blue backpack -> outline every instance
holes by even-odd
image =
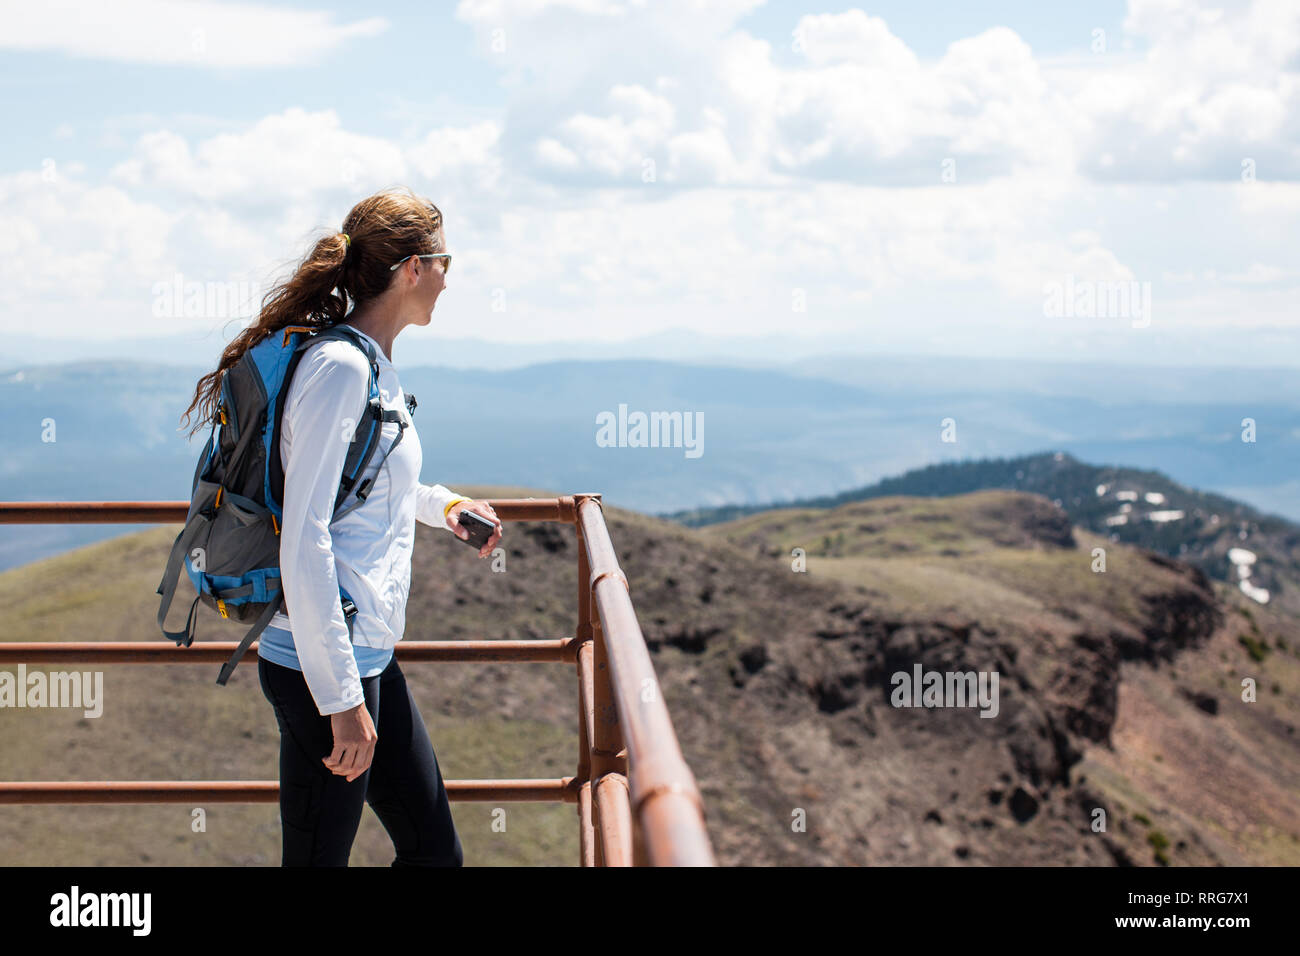
[[[359,483],[379,444],[383,422],[397,422],[400,431],[380,462],[401,442],[406,424],[397,410],[383,409],[379,393],[376,348],[352,328],[336,325],[321,330],[294,325],[272,333],[248,350],[221,380],[220,399],[209,438],[196,467],[185,525],[173,544],[157,593],[162,596],[157,622],[165,637],[187,648],[195,639],[195,612],[200,600],[226,618],[254,622],[218,675],[217,683],[224,686],[243,655],[283,604],[280,568],[280,530],[283,514],[284,469],[279,452],[284,395],[306,347],[329,338],[350,342],[365,353],[370,366],[368,404],[350,444],[334,506],[334,519],[361,505],[370,489],[372,478]],[[197,593],[183,631],[167,631],[164,621],[173,600],[182,564]],[[351,636],[356,605],[340,585],[340,600]],[[406,406],[412,415],[416,406],[414,395],[406,395]]]

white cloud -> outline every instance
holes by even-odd
[[[1103,55],[1079,82],[1074,102],[1090,127],[1080,141],[1081,168],[1102,180],[1169,180],[1195,178],[1228,181],[1239,175],[1243,158],[1256,162],[1261,178],[1300,179],[1300,6],[1291,0],[1229,0],[1210,6],[1198,0],[1131,0],[1124,29],[1148,40],[1148,48],[1140,60],[1124,59],[1109,65]]]
[[[481,122],[468,127],[447,127],[431,130],[421,142],[405,151],[407,160],[414,171],[434,184],[446,183],[457,177],[462,177],[463,183],[483,189],[492,189],[499,183],[503,171],[498,146],[501,130],[494,122]]]
[[[676,111],[667,99],[638,85],[616,85],[609,92],[606,101],[612,112],[602,117],[581,112],[562,123],[554,137],[545,137],[538,156],[544,161],[554,160],[560,169],[582,168],[613,179],[624,178],[641,170],[643,161],[662,143],[674,128]]]
[[[1296,277],[1300,273],[1295,270],[1256,262],[1251,264],[1245,271],[1225,274],[1222,278],[1225,282],[1241,284],[1272,284]]]
[[[91,182],[82,164],[70,162],[0,177],[0,297],[10,315],[22,313],[25,325],[39,325],[38,315],[58,316],[49,332],[88,335],[158,330],[151,312],[150,289],[180,273],[190,280],[218,283],[244,277],[264,284],[305,251],[312,234],[336,226],[356,199],[387,186],[406,182],[446,206],[449,236],[472,235],[461,227],[476,205],[499,202],[500,157],[495,149],[500,130],[493,122],[434,129],[408,146],[348,131],[332,111],[309,113],[292,108],[235,131],[193,140],[164,128],[139,136],[131,153],[112,169],[105,184]]]
[[[837,62],[857,62],[879,70],[915,73],[920,68],[917,58],[904,42],[892,34],[884,20],[855,9],[841,14],[806,15],[800,18],[794,29],[793,48],[804,55],[810,63],[820,66]]]
[[[213,0],[115,0],[111,3],[87,3],[76,0],[0,0],[0,49],[57,52],[76,57],[140,63],[184,65],[213,68],[278,67],[309,62],[353,39],[377,36],[388,28],[387,20],[376,17],[336,24],[333,14],[250,3],[220,3]]]
[[[0,286],[7,303],[70,316],[91,335],[107,314],[140,332],[151,326],[137,289],[180,272],[203,279],[261,273],[300,254],[311,231],[338,225],[351,204],[378,188],[404,182],[434,198],[445,213],[457,264],[440,308],[447,325],[506,340],[565,335],[634,335],[684,325],[712,333],[892,330],[938,341],[957,328],[972,340],[1020,342],[1041,327],[1043,284],[1070,275],[1085,281],[1157,279],[1157,309],[1165,327],[1282,327],[1295,323],[1288,264],[1300,205],[1300,183],[1272,181],[1292,174],[1296,48],[1291,13],[1271,0],[1230,6],[1218,17],[1190,2],[1133,0],[1127,30],[1150,41],[1141,53],[1044,63],[1011,29],[993,28],[954,43],[938,58],[920,59],[879,19],[858,11],[791,19],[801,44],[786,54],[737,26],[752,2],[464,0],[458,12],[485,36],[503,30],[500,64],[507,101],[499,116],[387,136],[359,132],[334,112],[287,109],[223,131],[153,117],[110,149],[121,156],[103,185],[68,163],[53,189],[33,172],[0,178]],[[1241,182],[1240,157],[1258,157],[1258,182]],[[795,317],[790,302],[796,288],[807,294],[811,310]],[[492,311],[494,290],[504,290],[507,311]],[[95,130],[81,126],[73,143],[91,143]],[[655,163],[654,182],[643,181],[646,159]],[[957,179],[941,181],[948,158]]]
[[[276,207],[286,201],[303,202],[325,197],[348,197],[417,177],[439,185],[490,188],[501,174],[497,151],[499,128],[490,121],[463,128],[449,127],[430,130],[422,140],[406,148],[386,139],[347,131],[334,111],[308,112],[295,108],[266,117],[243,130],[209,137],[192,146],[186,138],[163,129],[139,137],[133,155],[112,169],[113,181],[144,189],[165,191],[177,196],[257,210]]]
[[[669,180],[676,182],[711,182],[723,185],[738,183],[749,177],[732,152],[731,147],[722,128],[712,127],[702,130],[674,135],[666,144],[669,161]]]
[[[66,308],[69,302],[88,303],[128,296],[156,278],[173,253],[169,246],[177,214],[151,203],[140,202],[118,187],[92,185],[58,168],[49,173],[22,173],[0,176],[0,300],[9,312],[21,310],[24,326],[40,328],[49,320],[52,335],[60,325],[73,326],[81,333],[103,334],[113,329],[97,309],[79,314]]]
[[[793,66],[776,63],[771,47],[735,25],[752,4],[632,3],[570,4],[466,0],[457,11],[484,35],[502,30],[506,50],[493,58],[525,103],[505,136],[531,140],[517,151],[536,160],[535,173],[571,182],[580,174],[635,184],[641,157],[653,158],[677,185],[770,184],[798,178],[923,185],[937,181],[940,161],[951,158],[964,181],[982,180],[1029,168],[1048,168],[1110,182],[1232,177],[1245,157],[1256,159],[1263,177],[1300,179],[1300,5],[1290,0],[1243,0],[1221,10],[1195,0],[1131,0],[1127,36],[1149,41],[1142,56],[1099,54],[1066,67],[1042,64],[1017,34],[1003,26],[957,41],[936,61],[922,61],[882,21],[859,10],[801,17],[793,23]],[[595,113],[588,106],[599,83],[655,98],[654,106],[632,99]],[[528,87],[544,77],[545,93]]]

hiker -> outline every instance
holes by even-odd
[[[278,433],[279,458],[270,463],[266,485],[275,492],[282,467],[282,512],[277,527],[281,589],[265,601],[258,651],[259,680],[280,728],[280,801],[283,866],[346,866],[365,801],[370,804],[394,842],[394,866],[460,866],[464,858],[433,747],[395,656],[394,645],[403,637],[416,520],[470,539],[459,516],[470,510],[495,526],[477,554],[487,558],[502,537],[502,527],[489,503],[419,482],[423,452],[413,424],[414,399],[404,394],[392,361],[394,339],[407,325],[428,326],[451,265],[441,213],[434,204],[401,187],[380,192],[354,205],[338,231],[319,240],[291,276],[265,297],[259,317],[226,347],[217,370],[200,379],[186,417],[197,408],[225,423],[235,396],[221,390],[224,375],[262,341],[268,356],[294,355],[283,393],[260,421],[270,450]],[[381,423],[383,458],[376,454],[362,474],[346,473],[358,443],[355,430],[368,413]],[[221,492],[253,509],[262,490],[261,471],[248,466],[241,494],[231,493],[238,476],[223,475],[207,519],[220,514]],[[338,508],[349,488],[357,493],[347,508]],[[258,368],[281,368],[259,354]]]

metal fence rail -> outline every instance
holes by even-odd
[[[395,651],[400,660],[456,662],[491,661],[573,663],[577,672],[579,748],[576,775],[554,779],[445,781],[452,801],[568,802],[576,804],[579,821],[580,863],[585,866],[662,865],[714,865],[699,789],[682,755],[604,519],[599,494],[579,494],[555,498],[495,499],[490,502],[501,521],[556,521],[574,525],[578,538],[578,617],[575,637],[533,641],[401,641]],[[280,786],[274,781],[0,781],[0,804],[44,804],[275,803]],[[159,664],[225,662],[236,642],[204,642],[184,649],[160,640],[153,642],[0,642],[0,666],[33,663]],[[184,523],[189,502],[98,502],[0,502],[0,524],[95,523]]]

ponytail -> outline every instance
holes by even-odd
[[[358,203],[345,218],[344,230],[319,239],[290,276],[264,297],[257,320],[238,334],[224,349],[216,369],[199,378],[192,401],[182,417],[182,429],[197,411],[199,416],[189,431],[189,436],[212,420],[219,402],[222,377],[248,350],[266,338],[291,325],[323,329],[342,322],[353,308],[385,291],[392,279],[391,264],[409,255],[443,251],[442,215],[435,205],[403,188],[383,191]]]

